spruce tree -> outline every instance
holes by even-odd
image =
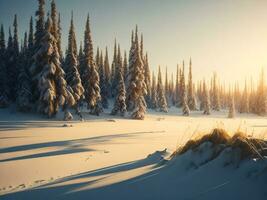
[[[203,95],[201,103],[202,102],[203,114],[208,115],[210,115],[210,101],[209,94],[208,90],[206,86],[205,79],[203,82],[203,90],[202,88]]]
[[[77,53],[76,55],[75,52],[76,38],[73,20],[73,16],[72,14],[70,26],[69,30],[68,45],[67,53],[64,65],[65,75],[68,86],[68,88],[74,98],[75,102],[74,105],[77,113],[80,115],[79,106],[79,104],[83,97],[84,93],[84,89],[82,85],[80,75],[78,69]],[[72,118],[70,113],[68,113],[68,108],[72,105],[65,104],[64,108],[66,112],[66,118]]]
[[[240,113],[249,113],[249,98],[247,86],[247,82],[245,80],[245,84],[242,96],[240,108]]]
[[[156,79],[153,71],[152,77],[152,81],[151,94],[151,107],[152,109],[156,109],[158,108],[157,93]]]
[[[235,95],[231,94],[231,98],[230,105],[229,109],[228,118],[234,118],[235,116],[235,107],[234,96]]]
[[[179,90],[179,106],[177,107],[181,107],[185,106],[184,100],[188,101],[187,100],[186,95],[185,77],[185,73],[184,62],[183,60],[183,67],[184,68],[180,69],[180,75]],[[188,106],[188,104],[186,101],[186,105]]]
[[[196,100],[194,94],[193,87],[192,72],[192,62],[190,57],[189,69],[188,82],[188,105],[190,110],[196,110]]]
[[[129,83],[129,95],[131,100],[133,104],[131,104],[132,108],[132,113],[131,115],[133,119],[144,119],[146,110],[146,103],[144,97],[146,94],[146,87],[144,74],[144,70],[142,60],[140,54],[139,44],[138,39],[138,30],[136,25],[135,38],[135,48],[133,59],[132,68],[130,72],[131,74],[131,79]]]
[[[124,80],[126,80],[128,72],[128,64],[126,52],[125,50],[124,52],[123,67],[123,76]]]
[[[38,104],[37,108],[39,112],[44,114],[49,117],[54,116],[57,112],[60,106],[67,104],[73,106],[75,102],[74,98],[68,90],[67,88],[67,84],[64,78],[65,75],[60,63],[60,58],[57,47],[57,42],[51,32],[52,26],[51,19],[49,15],[45,26],[45,30],[43,36],[40,40],[39,48],[36,52],[34,56],[34,64],[37,68],[41,69],[38,75],[37,73],[38,81],[39,99],[37,103]]]
[[[267,105],[265,104],[267,103],[266,100],[266,91],[264,79],[264,71],[262,68],[262,70],[259,81],[258,88],[256,94],[256,100],[255,104],[256,110],[256,114],[263,116],[266,114]]]
[[[176,78],[175,87],[174,105],[178,107],[179,105],[180,100],[179,85],[180,81],[179,76],[179,65],[177,64]]]
[[[108,108],[108,90],[107,86],[108,86],[106,81],[107,81],[105,70],[105,66],[104,64],[102,51],[101,51],[99,59],[99,67],[100,83],[101,99],[102,107],[104,108]]]
[[[216,73],[214,73],[212,83],[212,104],[213,110],[218,111],[220,111],[220,105],[219,92],[217,82],[217,77]]]
[[[36,18],[37,16],[36,25],[34,36],[34,46],[32,52],[32,60],[30,64],[30,73],[32,81],[32,89],[33,97],[32,99],[34,104],[38,104],[38,102],[39,96],[40,96],[38,87],[39,75],[43,67],[43,62],[42,64],[41,59],[38,59],[35,57],[36,53],[37,52],[42,48],[43,42],[42,40],[44,36],[45,12],[45,0],[38,0],[39,4],[38,9],[36,12]]]
[[[160,68],[159,66],[158,74],[157,89],[157,100],[160,113],[161,112],[168,112],[166,99],[162,83],[161,72]]]
[[[19,57],[19,61],[18,65],[19,69],[18,79],[17,96],[16,101],[18,109],[19,110],[25,112],[26,112],[30,111],[32,107],[31,105],[31,101],[32,95],[31,88],[32,88],[30,75],[28,65],[29,54],[28,51],[27,33],[25,33],[24,41],[24,45],[20,53]]]
[[[124,82],[123,73],[123,67],[121,64],[120,67],[117,69],[119,70],[118,73],[119,73],[118,82],[119,82],[118,87],[116,90],[117,92],[117,96],[115,100],[114,106],[111,113],[113,115],[121,114],[119,115],[124,116],[127,110],[126,109],[126,101],[125,103],[126,98],[126,94]]]
[[[111,69],[111,96],[114,97],[115,97],[117,84],[118,84],[118,79],[116,79],[117,71],[118,70],[116,70],[118,66],[117,61],[118,58],[117,53],[117,45],[116,38],[114,42],[114,46],[113,59]]]
[[[111,96],[111,79],[110,66],[109,64],[108,51],[106,46],[105,55],[104,64],[105,76],[106,80],[105,81],[106,86],[105,86],[107,90],[107,98],[110,98]]]
[[[166,66],[165,75],[165,80],[164,89],[165,97],[167,105],[167,107],[170,107],[170,95],[169,86],[168,73],[167,68]]]
[[[149,64],[148,60],[148,56],[147,52],[144,59],[144,63],[145,77],[145,81],[147,89],[147,95],[145,96],[146,102],[149,108],[151,108],[151,95],[152,97],[151,92],[151,79]]]
[[[16,99],[17,86],[18,70],[19,58],[19,51],[18,32],[18,28],[17,15],[15,15],[14,18],[13,26],[14,30],[13,32],[13,36],[12,38],[11,31],[9,31],[9,38],[7,50],[7,64],[6,62],[8,77],[8,86],[10,91],[9,92],[9,99],[14,102]]]
[[[8,92],[9,88],[8,87],[7,70],[5,59],[6,55],[6,45],[5,38],[4,29],[3,25],[1,25],[0,36],[0,108],[8,106],[9,102],[8,96]]]
[[[91,114],[98,115],[102,112],[101,104],[101,99],[99,83],[99,75],[96,69],[95,63],[93,59],[93,46],[91,33],[89,19],[89,14],[86,22],[86,26],[84,36],[84,56],[81,67],[82,69],[82,76],[83,84],[85,91],[85,100],[87,104],[87,108],[88,108]]]
[[[134,40],[134,34],[132,30],[131,37],[131,45],[129,53],[128,71],[127,77],[125,83],[126,81],[127,94],[126,99],[127,109],[128,111],[132,111],[134,106],[134,104],[132,96],[129,91],[130,88],[132,88],[131,84],[130,86],[131,79],[132,81],[132,76],[134,72],[134,68],[135,54],[136,42]]]

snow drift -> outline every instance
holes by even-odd
[[[243,199],[257,199],[255,200],[267,199],[267,175],[266,142],[263,140],[250,138],[241,133],[237,133],[231,138],[224,130],[216,129],[209,134],[198,139],[189,141],[170,156],[166,149],[162,151],[158,151],[141,160],[122,164],[84,173],[74,175],[50,182],[43,185],[34,187],[27,190],[4,195],[0,199],[109,199],[128,199],[132,200],[141,199],[166,199],[170,200],[175,199]]]

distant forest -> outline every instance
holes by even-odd
[[[36,12],[35,23],[32,16],[29,21],[29,31],[24,33],[24,37],[19,43],[18,32],[18,24],[17,15],[14,16],[13,30],[9,29],[7,41],[6,41],[4,28],[1,24],[0,37],[0,107],[4,108],[16,103],[17,110],[23,112],[38,112],[50,118],[56,115],[61,108],[64,112],[64,120],[71,120],[74,113],[82,118],[81,107],[86,106],[90,114],[100,115],[103,110],[112,107],[111,114],[125,116],[127,112],[134,119],[144,119],[147,108],[162,112],[168,112],[169,107],[174,106],[181,108],[183,115],[189,116],[191,111],[200,110],[205,115],[210,115],[212,110],[219,111],[223,109],[229,109],[229,117],[234,117],[235,110],[241,113],[254,113],[262,116],[266,114],[266,88],[264,82],[264,72],[262,72],[257,86],[253,86],[252,81],[246,81],[243,89],[237,84],[228,88],[219,81],[215,72],[211,79],[194,82],[192,74],[192,62],[191,57],[188,68],[190,73],[185,74],[185,63],[177,65],[177,73],[168,77],[167,67],[164,76],[160,67],[156,73],[150,71],[148,54],[144,52],[144,46],[143,35],[138,33],[138,26],[133,30],[130,39],[131,46],[129,52],[121,51],[120,46],[115,40],[112,62],[109,61],[108,49],[102,50],[98,48],[94,53],[89,15],[86,20],[83,43],[78,48],[75,33],[75,26],[72,15],[69,29],[67,50],[63,52],[61,45],[61,28],[60,15],[57,11],[55,1],[51,1],[51,9],[47,15],[45,9],[45,0],[38,0],[39,5]],[[108,104],[114,102],[113,106]]]

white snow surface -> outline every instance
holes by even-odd
[[[196,151],[188,151],[182,155],[170,159],[170,154],[180,145],[200,133],[204,133],[216,127],[224,128],[232,133],[238,129],[262,138],[267,130],[267,118],[248,114],[237,114],[236,118],[232,119],[227,118],[228,111],[214,112],[209,116],[205,116],[199,111],[191,112],[189,117],[182,116],[180,109],[170,108],[169,113],[164,113],[148,111],[145,120],[135,120],[108,115],[109,109],[98,117],[83,113],[84,120],[80,122],[74,113],[74,122],[62,122],[63,112],[54,119],[48,119],[36,114],[24,114],[16,112],[14,107],[6,109],[0,109],[0,199],[73,199],[77,200],[82,199],[126,199],[130,200],[143,199],[171,199],[243,199],[263,200],[267,199],[267,160],[245,160],[240,163],[232,158],[234,153],[231,149],[224,149],[219,155],[214,158],[212,145],[207,142],[198,147]]]

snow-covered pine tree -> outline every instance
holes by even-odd
[[[76,110],[77,113],[80,114],[79,108],[79,104],[80,102],[83,98],[84,93],[84,89],[82,85],[80,75],[78,69],[78,67],[77,54],[75,54],[76,44],[76,38],[73,20],[73,14],[72,14],[70,26],[69,31],[68,42],[68,46],[66,58],[64,64],[64,68],[66,76],[65,77],[68,85],[68,89],[71,93],[74,98],[75,101],[74,106]],[[70,112],[69,114],[68,108],[72,106],[72,105],[65,104],[64,107],[66,120],[72,118]]]
[[[127,111],[126,106],[126,101],[125,103],[126,98],[126,94],[124,82],[123,73],[123,67],[121,64],[118,69],[118,75],[119,73],[118,80],[118,86],[116,90],[117,92],[117,96],[115,100],[114,106],[112,110],[111,115],[115,115],[120,114],[122,116],[124,116]]]
[[[14,102],[16,100],[17,84],[18,72],[19,52],[18,32],[18,28],[17,15],[15,15],[14,18],[13,27],[14,29],[13,34],[13,38],[9,29],[9,37],[7,51],[6,57],[7,57],[6,67],[7,67],[8,82],[9,92],[9,99]]]
[[[179,104],[180,99],[179,101],[180,96],[179,91],[179,85],[180,81],[179,76],[179,65],[177,64],[176,79],[175,85],[174,98],[173,97],[174,101],[173,103],[177,108]]]
[[[8,106],[9,102],[8,96],[8,92],[9,88],[8,87],[7,70],[5,59],[6,55],[6,46],[4,29],[3,24],[1,24],[0,37],[0,108],[2,108]]]
[[[156,79],[153,71],[152,77],[152,81],[151,94],[151,108],[153,109],[157,109],[158,107],[157,96],[157,92]]]
[[[32,85],[31,84],[31,78],[29,72],[29,68],[28,61],[29,57],[28,48],[27,34],[25,31],[24,42],[24,46],[23,46],[19,56],[19,60],[18,65],[19,69],[17,89],[17,94],[16,101],[18,110],[23,111],[21,112],[26,112],[30,111],[32,107],[31,104],[32,93],[31,92]]]
[[[98,115],[102,112],[101,101],[100,89],[99,84],[99,75],[96,69],[94,60],[93,59],[93,46],[91,33],[89,19],[89,14],[86,22],[86,26],[84,36],[84,54],[83,63],[81,66],[83,70],[82,69],[83,77],[82,75],[83,84],[85,91],[85,100],[87,104],[87,108],[89,109],[91,114]]]
[[[44,36],[45,20],[45,0],[38,0],[39,4],[38,9],[35,14],[37,18],[36,22],[36,26],[34,36],[34,46],[32,50],[32,60],[30,64],[30,73],[32,80],[32,90],[33,96],[32,101],[33,99],[33,104],[36,104],[37,106],[39,97],[40,96],[38,87],[39,75],[43,67],[43,65],[42,60],[39,60],[35,58],[35,53],[41,49],[42,47],[42,40]]]
[[[95,58],[96,68],[99,73],[98,69],[99,71],[100,60],[100,56],[99,47],[97,47],[97,52]]]
[[[83,57],[84,57],[83,53],[82,42],[80,44],[78,56],[78,70],[80,74],[81,77],[80,65],[82,64]]]
[[[125,81],[128,73],[128,62],[126,52],[125,50],[124,52],[123,67],[123,77]]]
[[[167,104],[165,95],[162,83],[161,72],[160,67],[159,65],[158,74],[157,89],[157,97],[158,107],[160,112],[168,112]]]
[[[201,110],[203,109],[203,114],[206,115],[210,115],[210,103],[209,92],[206,85],[205,80],[203,82],[203,88],[202,90],[203,94],[201,95],[204,95],[200,98],[202,98],[201,104],[203,105],[201,105],[202,109]]]
[[[132,87],[130,84],[132,77],[131,77],[134,72],[134,68],[135,54],[135,49],[136,47],[134,39],[134,33],[132,30],[131,37],[131,45],[129,53],[128,71],[127,77],[125,83],[126,81],[126,86],[127,90],[126,99],[127,109],[128,111],[132,111],[134,106],[134,104],[132,96],[129,91],[130,87],[131,89]]]
[[[183,115],[188,116],[189,116],[190,112],[190,110],[188,104],[185,84],[185,79],[184,60],[183,63],[183,68],[181,72],[180,81],[180,97],[182,105],[181,104],[182,110]]]
[[[195,95],[193,89],[192,71],[192,61],[190,57],[189,68],[188,83],[188,105],[190,110],[196,110],[196,102]]]
[[[170,81],[169,86],[170,96],[171,106],[175,106],[175,93],[174,80],[174,76],[172,72],[171,77],[171,83]]]
[[[144,97],[147,93],[146,88],[144,73],[144,68],[140,53],[138,38],[138,29],[136,25],[135,38],[135,49],[133,59],[132,68],[130,71],[131,75],[131,79],[129,83],[129,96],[133,103],[133,107],[132,111],[133,111],[131,115],[133,119],[144,119],[146,110],[146,103]]]
[[[212,106],[213,110],[218,111],[220,111],[220,105],[219,92],[217,80],[217,74],[215,73],[213,74],[212,87],[212,95],[213,93],[212,100]]]
[[[118,83],[116,79],[116,70],[118,66],[117,63],[117,57],[118,59],[117,52],[117,43],[115,38],[114,45],[113,59],[111,67],[111,96],[114,97],[115,97],[116,93],[116,91],[117,83]]]
[[[105,81],[106,86],[105,86],[107,90],[107,98],[110,98],[111,96],[111,80],[110,65],[109,63],[108,50],[106,46],[105,55],[104,64],[105,76],[106,80]]]
[[[165,77],[164,92],[166,101],[167,107],[170,107],[170,100],[169,96],[170,94],[169,87],[168,72],[167,67],[166,65],[165,73]]]
[[[247,81],[245,81],[245,84],[243,92],[240,106],[240,111],[238,112],[243,113],[249,113],[249,98],[247,85]]]
[[[235,95],[231,94],[231,98],[229,110],[228,114],[228,118],[234,118],[235,116],[235,107],[234,96]]]
[[[185,98],[187,102],[186,92],[185,79],[185,73],[184,60],[182,66],[183,66],[181,70],[180,68],[180,77],[179,88],[179,92],[180,98],[179,96],[180,102],[179,100],[180,105],[177,107],[183,107],[184,105],[184,100]],[[186,105],[188,106],[188,104],[186,101]]]
[[[256,114],[263,116],[265,115],[267,111],[266,99],[266,89],[264,79],[264,70],[262,69],[260,76],[258,87],[257,89],[255,102]]]
[[[108,108],[108,90],[107,85],[108,87],[106,80],[107,82],[107,80],[105,72],[105,66],[104,64],[102,51],[101,51],[99,59],[99,69],[100,83],[101,99],[102,107],[104,108]]]
[[[147,89],[147,95],[145,97],[146,102],[148,107],[151,108],[151,95],[152,97],[151,92],[151,79],[150,75],[151,77],[150,71],[148,59],[148,53],[146,53],[144,61],[145,77],[145,81]]]
[[[52,25],[50,15],[48,17],[43,34],[43,36],[40,40],[39,49],[36,49],[36,52],[34,56],[34,61],[33,65],[41,71],[36,75],[38,81],[39,99],[37,103],[38,104],[37,108],[39,112],[44,114],[49,117],[53,116],[58,112],[59,106],[63,106],[66,102],[69,105],[74,105],[75,101],[72,95],[67,89],[67,84],[64,78],[65,75],[60,63],[60,57],[57,48],[57,42],[51,32]]]

